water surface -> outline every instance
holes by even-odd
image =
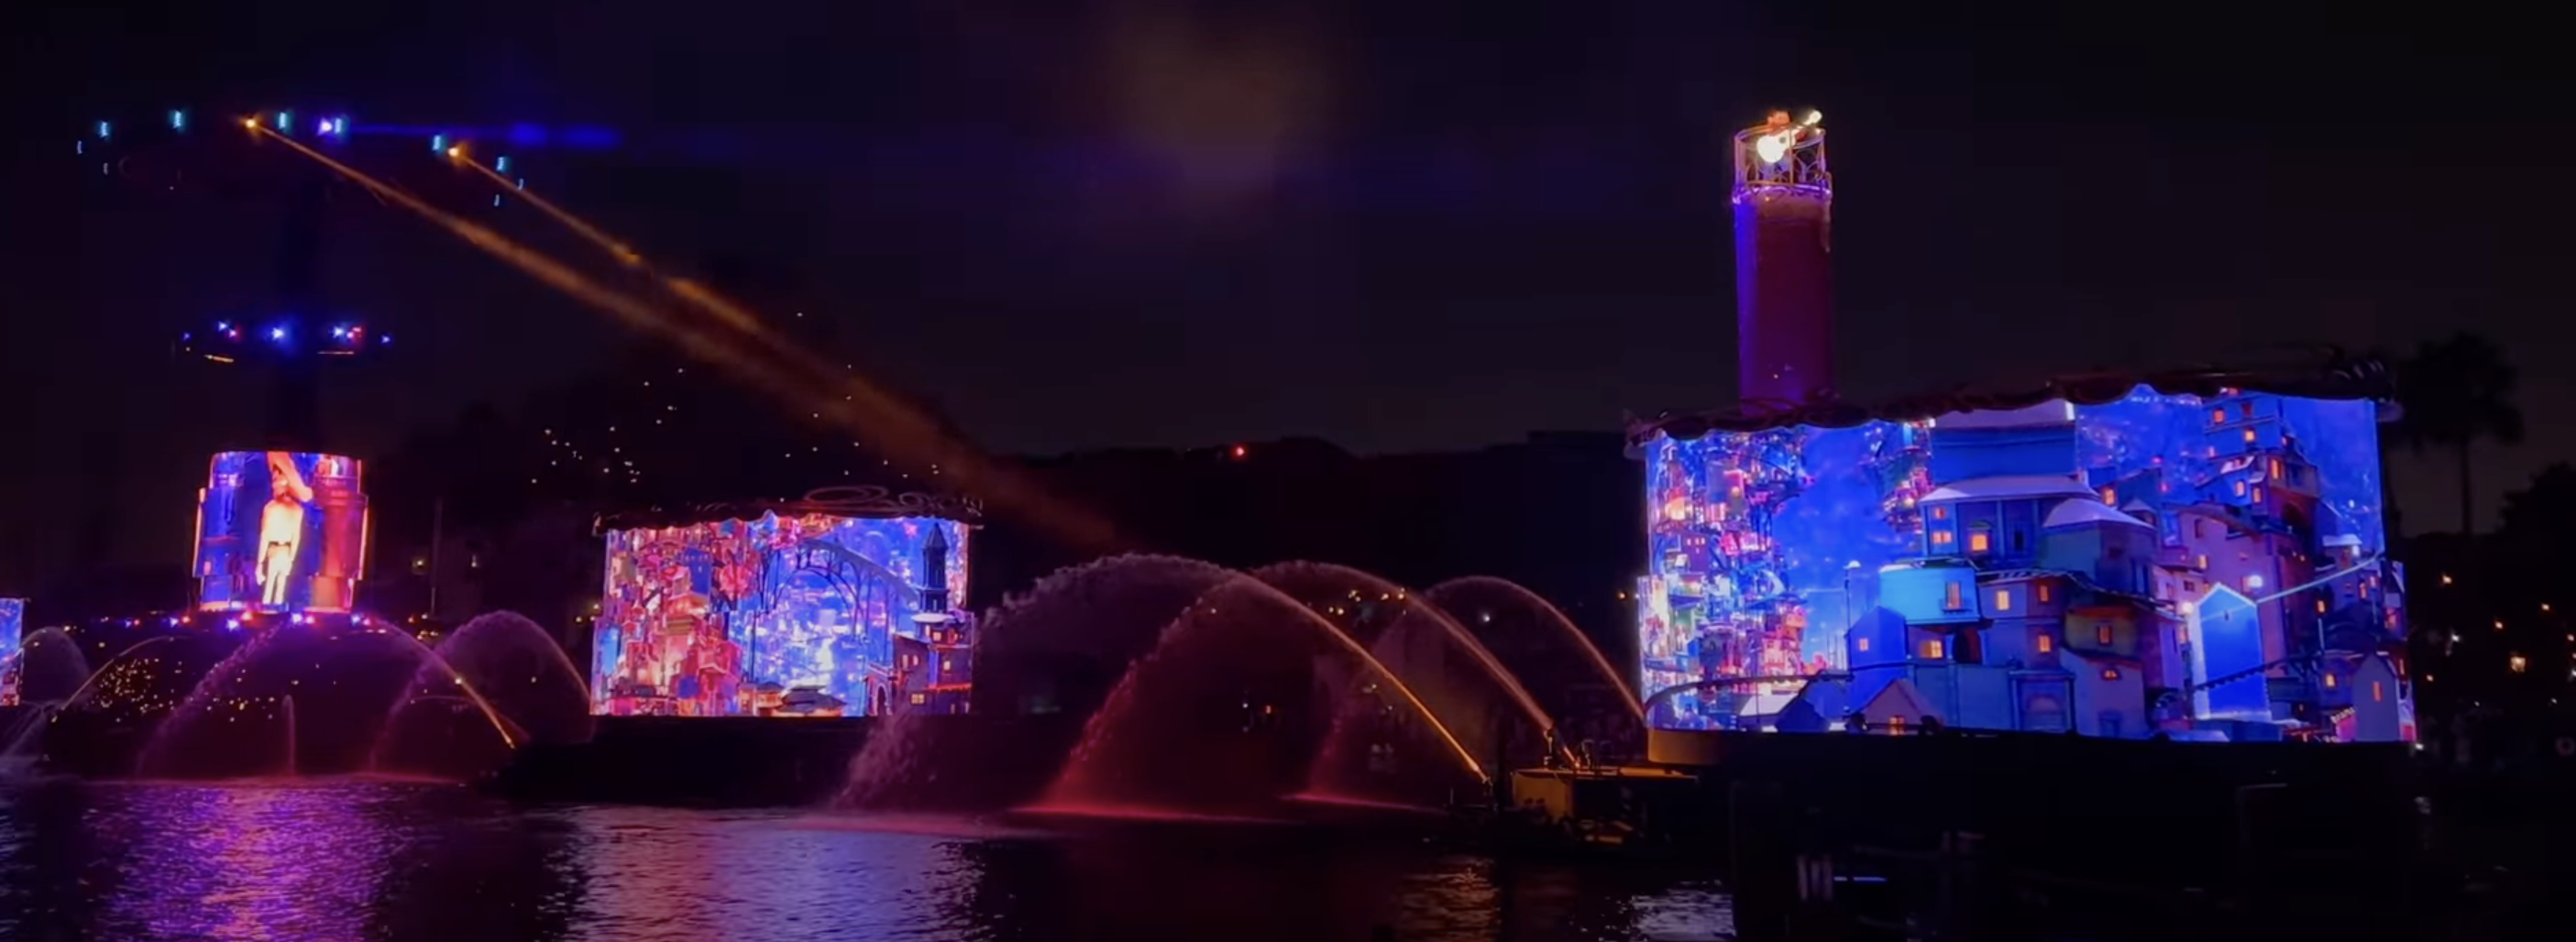
[[[856,818],[786,812],[719,812],[607,807],[513,807],[450,785],[362,780],[200,784],[23,781],[0,782],[0,939],[275,942],[599,940],[603,942],[798,942],[802,940],[1211,940],[1322,942],[1390,937],[1425,942],[1480,940],[1691,940],[1727,938],[1728,902],[1705,875],[1633,867],[1536,865],[1278,826],[1105,827],[1085,822]]]

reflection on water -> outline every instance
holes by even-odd
[[[1177,829],[1049,834],[955,819],[872,821],[775,813],[724,813],[624,808],[512,808],[449,786],[370,781],[298,782],[229,785],[0,783],[0,938],[290,942],[301,940],[615,940],[621,942],[784,942],[822,940],[1368,940],[1379,925],[1408,940],[1681,940],[1723,938],[1730,921],[1725,899],[1707,879],[1630,869],[1575,869],[1388,848],[1357,849],[1346,838],[1277,829]]]

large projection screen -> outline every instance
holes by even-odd
[[[1641,682],[1659,729],[1904,732],[1928,721],[1957,728],[2220,740],[2410,741],[2413,737],[2401,571],[2385,557],[2377,403],[2238,391],[2203,397],[2142,387],[2101,406],[2053,400],[2026,407],[1832,428],[1801,425],[1645,441],[1650,566],[1639,595]]]
[[[929,517],[876,518],[770,513],[754,518],[607,531],[606,582],[594,642],[594,711],[601,714],[704,716],[877,716],[907,709],[962,710],[971,681],[971,624],[949,602],[966,598],[966,524]]]

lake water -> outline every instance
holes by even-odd
[[[864,819],[791,812],[716,812],[612,807],[512,807],[452,785],[353,780],[223,784],[107,783],[0,781],[0,939],[290,942],[592,940],[612,942],[798,942],[802,940],[1296,940],[1691,940],[1728,938],[1728,899],[1706,875],[1636,867],[1543,865],[1356,841],[1351,836],[1262,826],[1103,827],[1090,823],[1001,824],[958,819]]]

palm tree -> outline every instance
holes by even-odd
[[[2520,443],[2524,434],[2523,416],[2514,401],[2518,375],[2502,349],[2484,336],[2461,332],[2445,340],[2423,342],[2415,356],[2398,366],[2398,397],[2404,410],[2394,438],[2420,454],[2438,448],[2453,450],[2459,463],[2461,532],[2467,536],[2475,531],[2471,449],[2479,440],[2508,445]]]

